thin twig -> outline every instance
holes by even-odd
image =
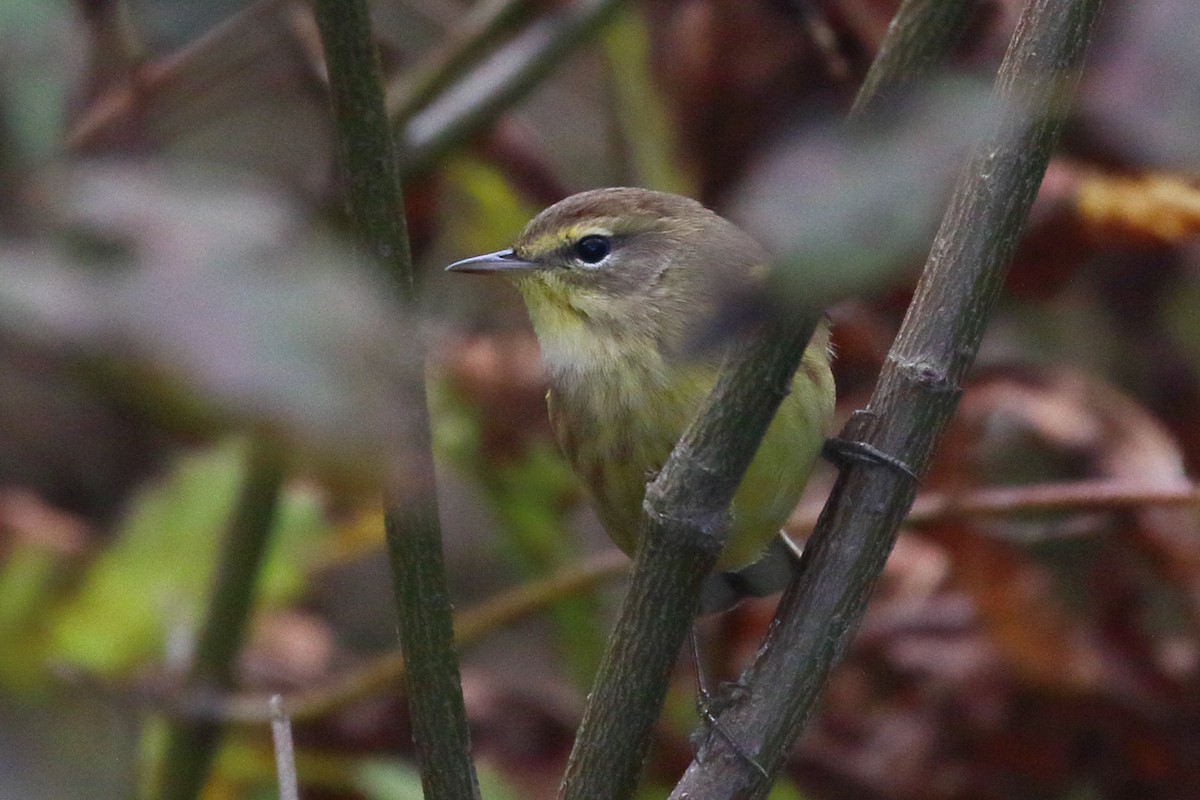
[[[605,583],[628,574],[629,562],[625,555],[613,549],[565,567],[544,579],[510,589],[455,615],[454,636],[459,649],[464,648],[486,636],[561,601],[593,590]],[[286,697],[284,702],[293,720],[311,720],[342,709],[354,702],[395,686],[405,678],[405,662],[400,652],[382,654],[357,668],[337,677],[328,685],[295,693]],[[194,717],[242,723],[260,723],[266,720],[263,695],[255,693],[228,697],[216,700],[208,696],[191,701],[187,698],[171,698],[169,712],[184,717]]]
[[[285,710],[282,697],[277,694],[269,698],[268,705],[271,721],[271,727],[280,800],[299,800],[298,781],[295,759],[295,752],[290,719]]]
[[[1151,485],[1140,481],[1110,478],[1106,479],[1023,485],[974,488],[957,491],[926,491],[918,495],[903,523],[904,529],[919,529],[939,525],[951,519],[970,521],[981,517],[995,519],[1041,513],[1075,513],[1200,506],[1200,487],[1189,483],[1174,485]],[[801,541],[814,530],[823,507],[819,503],[802,505],[787,527],[788,536]]]
[[[1200,488],[1190,484],[1168,485],[1151,485],[1141,482],[1116,479],[1101,479],[1086,481],[983,488],[964,492],[928,492],[917,497],[905,522],[906,527],[929,526],[953,517],[966,518],[1014,516],[1032,513],[1113,511],[1151,507],[1200,506]]]
[[[950,519],[1000,518],[1050,512],[1060,513],[1135,510],[1143,508],[1200,506],[1200,487],[1190,484],[1165,486],[1118,479],[1103,479],[1090,481],[976,488],[958,492],[923,492],[917,497],[903,524],[909,530],[941,524]],[[567,597],[588,593],[604,583],[628,575],[630,564],[624,555],[614,548],[569,565],[544,578],[508,590],[455,614],[455,640],[460,650]],[[404,677],[404,658],[398,653],[385,653],[333,679],[328,685],[291,694],[282,700],[294,720],[304,721],[318,718],[398,684]],[[249,724],[271,720],[262,694],[251,693],[224,697],[214,703],[210,695],[194,701],[177,697],[162,699],[171,715]],[[803,540],[815,527],[822,506],[815,504],[803,506],[787,529],[790,536]]]
[[[589,40],[620,6],[621,0],[574,0],[537,20],[475,68],[449,87],[401,126],[400,136],[403,146],[403,169],[406,176],[426,170],[448,152],[475,137],[542,82],[579,45]]]
[[[498,39],[528,17],[535,8],[534,0],[486,0],[473,6],[463,19],[449,30],[445,39],[414,69],[408,71],[387,87],[385,104],[394,125],[402,125],[466,73],[471,66],[484,58]]]

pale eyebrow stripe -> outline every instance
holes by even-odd
[[[594,224],[572,225],[547,233],[543,234],[527,244],[524,249],[529,253],[538,254],[549,252],[569,243],[576,241],[591,235],[610,237],[616,235],[611,227]]]

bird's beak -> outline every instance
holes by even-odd
[[[466,273],[490,273],[499,271],[522,270],[529,270],[538,268],[536,264],[518,257],[511,248],[461,260],[449,265],[445,270]]]

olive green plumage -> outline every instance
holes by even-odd
[[[741,230],[691,199],[642,189],[616,188],[579,193],[548,208],[531,221],[511,249],[458,262],[449,269],[466,272],[501,272],[512,279],[524,298],[549,376],[548,409],[557,442],[588,490],[598,516],[614,543],[633,555],[646,484],[660,468],[716,380],[721,352],[697,353],[696,344],[709,333],[720,295],[745,288],[762,277],[767,254]],[[732,503],[732,533],[718,565],[726,569],[744,566],[759,556],[793,510],[826,436],[833,411],[834,387],[829,367],[828,330],[821,326]]]

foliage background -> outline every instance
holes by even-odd
[[[2,796],[36,798],[134,796],[152,781],[170,715],[196,708],[234,718],[207,791],[211,797],[270,797],[274,780],[259,698],[273,690],[301,700],[320,688],[352,687],[297,726],[305,797],[418,797],[402,703],[387,678],[395,630],[373,486],[403,457],[405,420],[423,373],[404,345],[420,334],[429,341],[441,499],[456,601],[465,611],[495,610],[506,587],[531,584],[608,547],[547,435],[536,347],[515,294],[497,282],[441,275],[443,263],[503,246],[532,213],[575,189],[629,183],[691,193],[724,212],[754,216],[746,199],[799,158],[825,168],[831,184],[869,193],[872,175],[847,169],[836,142],[815,133],[847,104],[895,6],[882,0],[727,3],[716,0],[648,0],[624,9],[529,96],[406,183],[407,202],[426,301],[421,320],[388,307],[369,277],[356,272],[339,232],[339,200],[317,42],[306,7],[289,3],[11,3],[3,13],[0,263],[0,790]],[[823,714],[794,752],[778,797],[1195,797],[1200,791],[1196,752],[1200,527],[1188,470],[1200,454],[1200,315],[1196,265],[1197,23],[1185,0],[1111,3],[1062,155],[1052,164],[976,374],[857,638],[827,690]],[[468,711],[491,797],[553,795],[620,583],[608,558],[609,584],[555,593],[539,613],[483,624],[463,652]],[[293,466],[232,698],[190,697],[183,684],[223,531],[243,476],[248,437],[266,435],[286,442]],[[833,307],[841,414],[862,406],[907,299],[903,285],[858,296]],[[448,2],[379,2],[377,28],[394,98],[437,48],[460,34],[467,9]],[[647,796],[662,792],[690,757],[693,681],[683,661],[648,771]],[[751,603],[704,626],[709,671],[733,679],[757,646],[772,606]],[[986,2],[955,68],[964,76],[991,74],[1010,31],[1017,3]],[[835,229],[847,250],[888,234],[904,211],[929,201],[896,188],[874,214]],[[934,125],[899,158],[918,165],[954,160]],[[794,526],[801,537],[831,476],[817,475]],[[414,139],[436,119],[436,102],[401,130]],[[521,22],[551,20],[560,3],[521,11]],[[804,201],[820,209],[830,196],[816,189]]]

